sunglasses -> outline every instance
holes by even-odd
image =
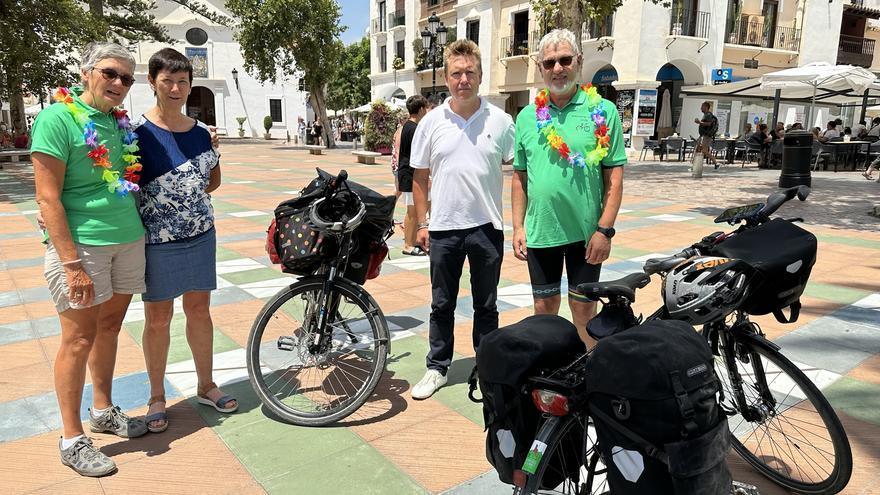
[[[542,61],[542,65],[544,70],[552,70],[555,66],[557,62],[563,67],[568,67],[573,63],[574,57],[572,56],[564,56],[557,59],[546,59]]]
[[[102,75],[104,79],[108,81],[112,81],[118,78],[124,87],[131,87],[135,83],[135,79],[133,76],[125,74],[121,74],[115,70],[110,68],[93,68],[93,70],[98,70]]]

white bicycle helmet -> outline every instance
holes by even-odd
[[[694,325],[698,325],[725,317],[736,309],[742,301],[746,291],[749,270],[747,265],[741,261],[727,258],[704,256],[697,256],[684,261],[668,273],[663,280],[662,293],[669,316],[674,319],[684,320]]]

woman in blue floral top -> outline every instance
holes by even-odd
[[[146,231],[146,291],[143,295],[146,319],[143,340],[146,365],[151,385],[151,393],[146,421],[151,432],[162,432],[169,426],[165,409],[164,378],[169,348],[174,299],[181,296],[186,320],[186,333],[198,376],[197,401],[221,412],[234,412],[238,406],[235,399],[222,393],[212,379],[212,350],[213,326],[209,308],[211,293],[216,287],[216,239],[210,193],[220,185],[219,153],[213,149],[209,130],[204,124],[184,115],[181,111],[191,90],[192,66],[185,56],[169,47],[153,55],[148,63],[149,81],[155,93],[158,104],[146,113],[136,132],[140,141],[143,170],[141,178],[140,212]]]

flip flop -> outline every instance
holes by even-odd
[[[412,250],[408,252],[406,251],[402,251],[402,254],[406,255],[415,256],[426,256],[427,254],[421,247],[416,246]]]
[[[168,428],[169,424],[167,416],[167,411],[163,411],[147,415],[144,420],[147,425],[148,431],[152,433],[160,433],[164,431]],[[159,402],[165,403],[166,401],[164,395],[159,396],[154,396],[150,398],[147,405],[150,406],[154,403]],[[161,426],[155,427],[150,426],[151,423],[156,421],[162,421],[163,423]]]

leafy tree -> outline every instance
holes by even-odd
[[[301,74],[306,87],[310,89],[309,98],[312,108],[322,125],[328,147],[335,147],[328,118],[325,97],[326,88],[340,59],[343,45],[337,41],[345,28],[339,25],[340,9],[335,0],[228,0],[226,6],[240,21],[236,35],[245,61],[245,70],[259,80],[275,82],[279,77],[284,78]]]
[[[589,19],[601,20],[612,14],[623,4],[623,0],[530,0],[533,10],[537,13],[539,25],[548,30],[556,27],[569,29],[579,37],[583,23]],[[654,4],[658,4],[668,7],[672,0],[647,0]]]
[[[60,84],[69,84],[77,80],[77,75],[69,69],[77,66],[79,50],[89,41],[108,39],[119,41],[153,40],[163,42],[173,42],[153,14],[156,4],[151,0],[0,0],[0,100],[5,99],[10,102],[13,127],[22,132],[25,128],[23,94],[45,95],[50,87]],[[231,19],[208,8],[206,4],[196,0],[162,0],[183,6],[192,12],[218,24],[231,25]]]
[[[341,49],[341,55],[333,77],[328,84],[327,103],[330,108],[339,110],[351,108],[362,105],[370,99],[370,47],[369,38],[365,37],[359,41]]]

